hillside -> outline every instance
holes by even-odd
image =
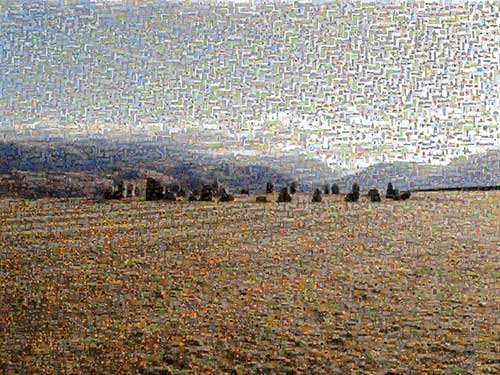
[[[267,181],[272,181],[278,188],[297,180],[300,191],[312,191],[314,187],[337,183],[343,192],[350,191],[353,182],[358,182],[363,192],[375,187],[384,192],[388,182],[392,182],[399,190],[494,185],[500,185],[500,151],[494,150],[453,160],[448,166],[437,166],[401,162],[377,164],[353,174],[339,168],[332,170],[320,161],[299,155],[288,155],[236,156],[229,154],[215,154],[201,148],[173,143],[89,141],[47,143],[43,142],[0,143],[0,174],[4,174],[0,182],[0,194],[8,194],[7,186],[14,186],[16,195],[28,197],[67,196],[95,197],[110,180],[126,178],[142,184],[145,177],[151,174],[165,181],[176,182],[188,189],[199,189],[202,184],[217,179],[231,191],[235,192],[247,187],[254,193],[262,192]],[[47,173],[52,176],[57,175],[60,182],[52,184],[50,178],[43,178]],[[96,187],[90,187],[87,181],[94,179]],[[31,189],[42,193],[25,193]],[[66,187],[63,181],[74,181]],[[26,188],[16,188],[24,184]]]
[[[121,143],[99,141],[95,142],[48,143],[42,142],[20,143],[0,143],[0,172],[3,176],[0,186],[0,192],[6,193],[6,186],[13,186],[19,196],[28,196],[24,193],[32,186],[32,190],[49,191],[52,196],[68,196],[64,191],[67,187],[49,184],[50,178],[42,178],[47,175],[58,175],[60,180],[68,180],[68,174],[83,181],[94,177],[97,185],[102,186],[106,181],[124,178],[134,180],[140,185],[146,176],[153,176],[166,181],[175,181],[189,189],[199,189],[203,183],[212,181],[216,178],[234,192],[242,187],[247,187],[254,191],[261,191],[268,179],[279,185],[286,185],[292,181],[292,176],[271,167],[276,163],[267,165],[250,160],[239,159],[235,161],[200,152],[194,149],[171,144],[143,143]],[[89,189],[82,187],[69,188],[75,193],[70,196],[95,197],[95,193],[103,189]],[[19,189],[16,187],[24,184],[26,188]]]
[[[421,189],[478,186],[500,185],[500,151],[492,150],[484,153],[455,159],[447,166],[434,166],[422,164],[399,162],[378,164],[351,175],[335,180],[344,191],[348,191],[355,181],[359,183],[362,191],[366,191],[373,187],[384,190],[390,181],[400,190],[412,190]]]

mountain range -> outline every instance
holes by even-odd
[[[455,159],[445,167],[405,162],[380,163],[355,173],[339,169],[333,171],[320,161],[296,155],[233,156],[229,154],[218,155],[201,149],[172,143],[140,142],[113,142],[102,140],[83,140],[76,142],[18,142],[0,143],[0,194],[23,196],[33,198],[44,196],[98,196],[106,186],[122,179],[132,180],[140,185],[147,176],[153,176],[166,183],[176,182],[188,189],[198,189],[204,183],[217,180],[233,192],[248,187],[252,193],[262,193],[267,181],[272,181],[277,188],[298,181],[300,191],[310,191],[315,187],[335,183],[339,185],[341,192],[347,192],[356,181],[364,192],[375,187],[383,192],[389,181],[400,190],[406,190],[493,185],[500,185],[500,150],[492,150],[485,153]]]

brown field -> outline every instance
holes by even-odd
[[[255,204],[242,197],[231,203],[181,203],[130,201],[99,203],[81,200],[0,201],[0,374],[389,374],[500,374],[500,192],[416,193],[407,201],[344,203],[341,196],[327,196],[320,204],[309,204],[310,195],[301,195],[289,204]]]

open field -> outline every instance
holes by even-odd
[[[392,370],[395,374],[500,374],[500,191],[482,192],[416,193],[407,201],[344,203],[341,196],[326,196],[320,204],[309,204],[310,195],[299,195],[292,204],[255,204],[240,196],[232,203],[114,201],[101,204],[83,200],[0,201],[0,374],[385,374]]]

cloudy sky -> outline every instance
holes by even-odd
[[[270,3],[251,5],[223,2],[174,3],[170,2],[89,2],[66,5],[62,2],[27,1],[23,2],[3,2],[0,13],[0,134],[21,137],[51,132],[72,139],[96,133],[106,136],[125,136],[135,131],[144,134],[160,134],[180,142],[204,142],[208,148],[221,152],[260,154],[298,153],[319,158],[331,166],[353,169],[362,168],[380,161],[405,160],[444,165],[457,156],[499,147],[500,93],[499,2],[386,2]]]

